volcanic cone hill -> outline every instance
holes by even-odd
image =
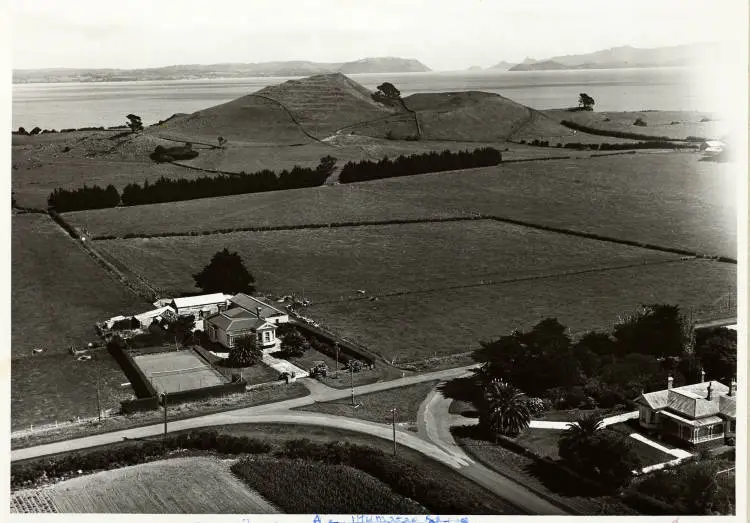
[[[278,85],[266,87],[255,94],[275,101],[283,105],[293,116],[296,122],[308,133],[319,139],[323,139],[346,127],[406,112],[400,104],[387,105],[374,101],[371,91],[340,73],[310,76],[299,80],[291,80]]]

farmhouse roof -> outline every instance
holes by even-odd
[[[172,301],[173,306],[178,309],[185,308],[196,307],[204,305],[211,305],[225,302],[232,296],[221,293],[214,293],[212,294],[175,298]]]
[[[288,314],[286,312],[282,311],[259,299],[247,295],[243,293],[239,293],[229,299],[230,303],[242,308],[255,314],[257,308],[261,308],[261,317],[265,318]]]
[[[240,308],[236,308],[224,311],[208,318],[207,322],[228,333],[233,333],[245,331],[256,331],[266,326],[271,327],[275,327],[263,319],[248,311]]]
[[[736,395],[734,396],[721,396],[719,400],[720,413],[728,417],[735,418],[736,416]]]
[[[684,424],[690,425],[696,427],[715,424],[724,421],[719,416],[713,415],[697,419],[692,419],[670,411],[664,410],[660,414],[676,420]]]
[[[721,398],[726,396],[729,390],[727,386],[717,381],[710,381],[647,393],[643,394],[637,398],[636,402],[647,406],[654,410],[667,409],[694,419],[714,415],[721,412]],[[707,399],[709,383],[711,387],[712,395],[711,400]],[[730,408],[728,403],[726,408]]]
[[[134,316],[137,320],[141,321],[145,319],[153,318],[161,315],[168,310],[172,310],[170,306],[166,306],[155,309]]]

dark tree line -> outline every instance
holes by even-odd
[[[114,207],[121,203],[127,206],[167,202],[250,193],[291,189],[323,185],[335,167],[336,159],[330,156],[322,157],[319,164],[315,169],[296,166],[289,171],[285,170],[278,175],[273,171],[265,170],[250,174],[203,176],[196,179],[173,179],[162,177],[152,184],[147,179],[142,185],[133,183],[124,188],[121,197],[115,187],[110,185],[105,189],[95,186],[75,190],[55,189],[48,199],[49,206],[59,212]]]
[[[69,190],[58,188],[53,191],[48,198],[48,206],[58,212],[63,212],[90,209],[95,209],[113,207],[117,205],[120,201],[120,196],[116,188],[110,184],[104,189],[98,186],[89,187],[85,185],[79,189]]]
[[[392,160],[386,157],[377,162],[366,160],[358,162],[349,162],[342,168],[339,178],[340,183],[350,183],[383,178],[407,176],[427,173],[497,165],[503,160],[500,151],[490,147],[484,147],[469,151],[460,151],[455,153],[448,151],[400,156]]]

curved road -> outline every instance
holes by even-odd
[[[459,417],[447,413],[450,401],[437,391],[433,391],[419,409],[419,430],[423,437],[398,429],[396,435],[397,442],[455,469],[461,474],[488,489],[517,508],[521,513],[540,515],[555,515],[566,514],[562,510],[524,487],[480,464],[476,463],[455,443],[449,430],[451,422]],[[325,426],[365,433],[382,439],[391,440],[393,435],[390,425],[344,417],[313,413],[289,411],[296,407],[348,397],[352,393],[347,389],[331,389],[316,382],[309,396],[279,402],[168,422],[168,431],[176,431],[223,425],[257,423],[278,423]],[[10,460],[14,461],[120,442],[124,439],[135,439],[163,434],[163,423],[110,432],[32,447],[12,450]],[[436,379],[445,380],[465,375],[472,365],[356,387],[355,394],[360,395]]]

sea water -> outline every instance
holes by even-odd
[[[721,91],[721,77],[711,70],[674,67],[597,70],[540,71],[522,72],[494,71],[358,74],[349,76],[372,91],[382,82],[392,82],[405,96],[417,92],[440,92],[474,90],[496,93],[536,109],[562,108],[576,105],[579,93],[585,92],[595,98],[597,111],[636,111],[648,109],[721,112],[721,97],[710,95]],[[36,126],[51,129],[122,125],[128,113],[140,114],[145,124],[151,124],[177,113],[189,113],[232,100],[270,85],[282,83],[291,77],[263,77],[259,78],[153,81],[14,84],[12,92],[12,115],[13,129],[22,126],[29,130]]]

